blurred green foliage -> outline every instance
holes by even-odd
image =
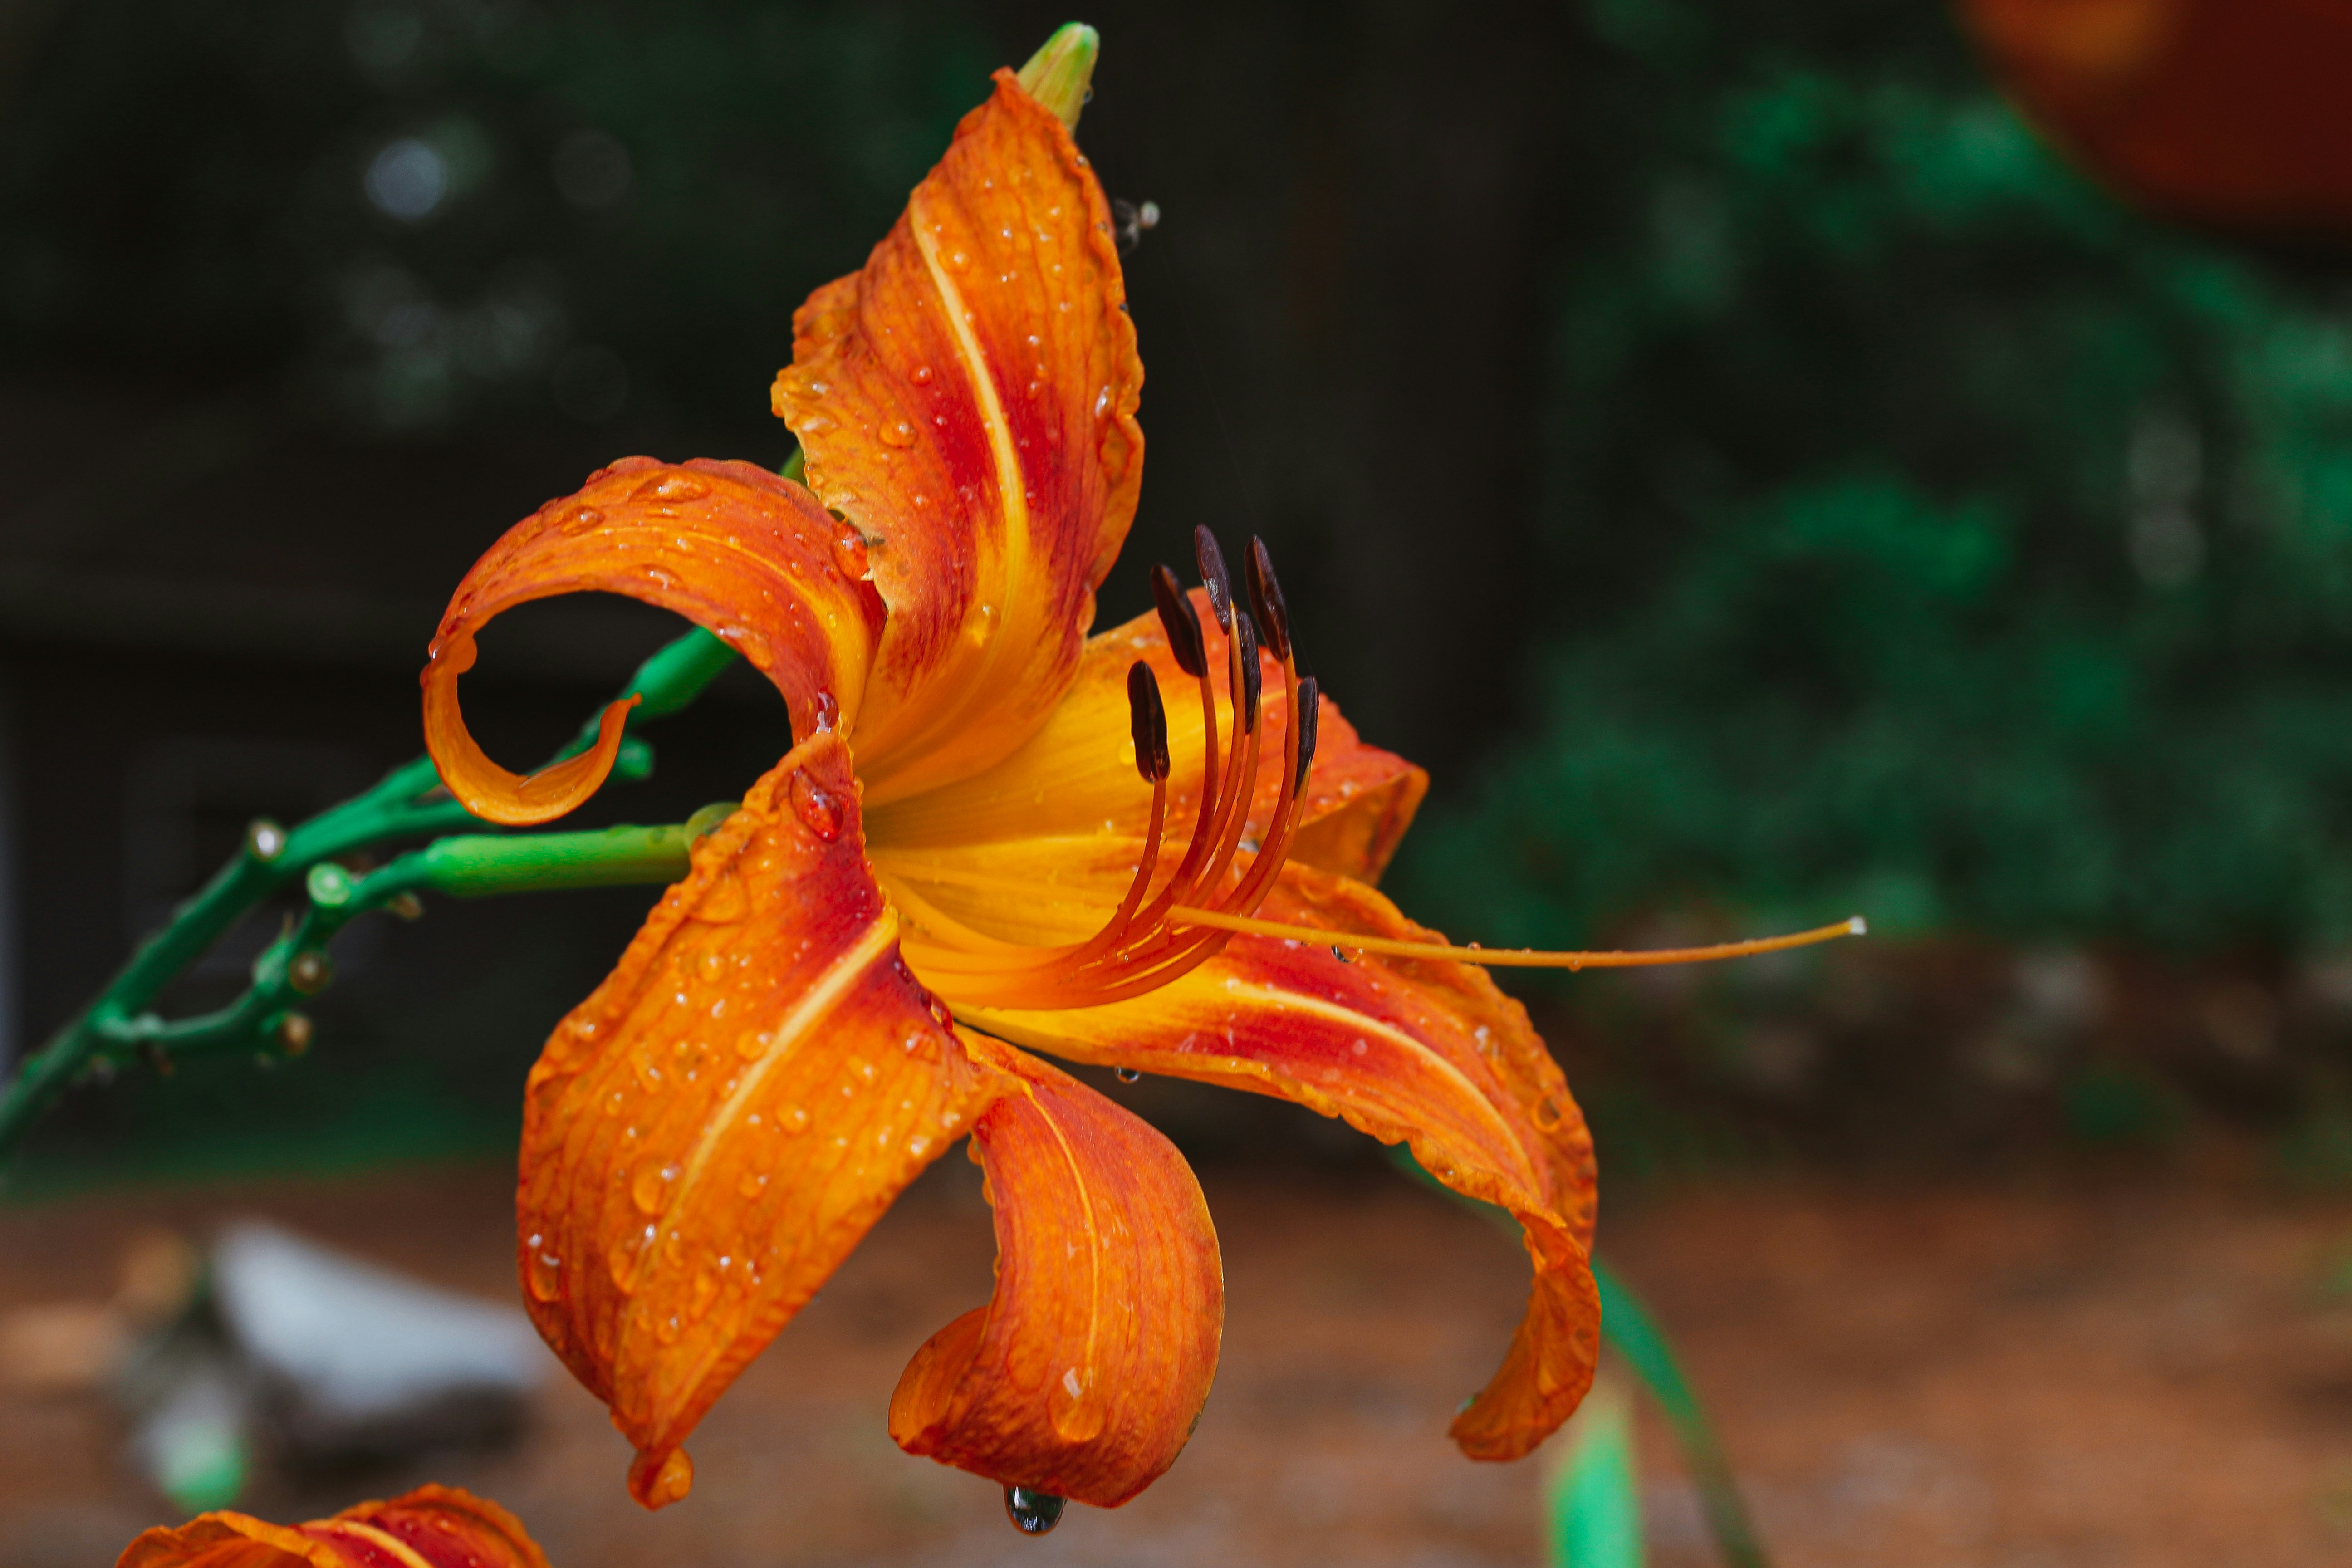
[[[376,0],[325,6],[305,0],[85,0],[58,9],[10,94],[0,174],[0,342],[14,359],[98,374],[276,379],[290,402],[395,437],[610,421],[625,408],[640,440],[683,431],[713,449],[782,458],[790,444],[766,412],[766,385],[790,353],[790,314],[813,284],[861,264],[995,63],[970,26],[932,11],[896,5]]]
[[[1772,922],[1865,911],[1880,932],[1969,929],[2016,939],[2305,947],[2352,939],[2352,295],[2338,258],[2264,254],[2131,214],[2070,170],[1993,92],[1941,6],[1875,6],[1843,0],[1739,10],[1680,0],[1582,0],[1592,40],[1564,90],[1581,106],[1565,152],[1583,173],[1556,267],[1541,560],[1496,567],[1541,573],[1554,607],[1532,724],[1469,795],[1432,814],[1409,843],[1396,879],[1418,909],[1486,941],[1564,945],[1612,936],[1645,911],[1708,900]]]

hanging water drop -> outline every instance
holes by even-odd
[[[1139,1082],[1142,1076],[1139,1070],[1125,1068],[1115,1068],[1117,1078],[1121,1083],[1129,1084]]]
[[[1017,1530],[1027,1535],[1041,1536],[1050,1532],[1059,1522],[1066,1506],[1066,1500],[1061,1497],[1025,1487],[1007,1485],[1004,1489],[1006,1514]]]

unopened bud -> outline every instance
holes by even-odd
[[[1092,26],[1074,22],[1062,26],[1019,71],[1017,80],[1024,90],[1055,113],[1074,132],[1083,107],[1091,97],[1090,79],[1099,50],[1099,36]]]

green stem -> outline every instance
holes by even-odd
[[[1604,1339],[1622,1355],[1654,1395],[1675,1433],[1721,1555],[1732,1568],[1769,1568],[1769,1560],[1750,1521],[1726,1455],[1659,1326],[1631,1290],[1596,1257],[1591,1263],[1601,1305]]]
[[[1769,1568],[1768,1556],[1750,1522],[1727,1458],[1658,1325],[1639,1300],[1596,1256],[1591,1266],[1601,1303],[1602,1340],[1622,1357],[1657,1400],[1675,1435],[1708,1521],[1718,1551],[1730,1568]],[[1518,1224],[1502,1209],[1454,1192],[1423,1169],[1403,1143],[1390,1148],[1391,1163],[1421,1184],[1484,1214],[1516,1235]]]
[[[400,878],[464,896],[510,890],[675,879],[684,867],[684,828],[616,829],[613,834],[547,835],[521,840],[476,833],[405,856],[355,886],[381,893],[324,907],[316,900],[294,931],[274,942],[255,963],[253,986],[227,1007],[196,1017],[167,1022],[146,1012],[188,966],[253,910],[296,879],[353,852],[481,825],[443,792],[430,758],[419,758],[390,773],[373,787],[289,831],[257,823],[245,849],[144,942],[94,1000],[26,1058],[0,1098],[0,1163],[6,1161],[34,1124],[85,1071],[144,1053],[158,1059],[212,1048],[260,1044],[281,1028],[297,978],[324,984],[324,943],[351,918],[410,889]],[[698,628],[671,642],[646,661],[621,692],[643,697],[631,724],[675,713],[692,702],[736,657],[723,641]],[[652,771],[651,749],[633,736],[624,743],[613,773],[625,782],[643,779]],[[596,730],[593,719],[558,757],[573,754]],[[299,1049],[299,1034],[281,1044]]]

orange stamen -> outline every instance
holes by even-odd
[[[1320,692],[1298,675],[1286,612],[1262,547],[1254,542],[1249,588],[1286,698],[1279,788],[1261,841],[1247,846],[1252,860],[1229,889],[1223,885],[1244,844],[1264,752],[1265,729],[1258,721],[1259,627],[1233,600],[1223,565],[1210,540],[1202,546],[1202,565],[1225,639],[1227,731],[1221,737],[1215,690],[1197,616],[1162,567],[1152,583],[1175,660],[1200,683],[1204,736],[1201,802],[1185,851],[1158,894],[1150,896],[1165,845],[1169,763],[1165,721],[1156,679],[1141,660],[1130,668],[1129,690],[1139,769],[1155,791],[1143,849],[1120,905],[1090,938],[1068,945],[1033,947],[986,940],[927,909],[909,911],[935,937],[921,963],[945,984],[952,1002],[985,1007],[1044,1010],[1100,1005],[1149,993],[1174,981],[1223,951],[1236,934],[1273,937],[1380,955],[1499,967],[1619,968],[1712,961],[1788,950],[1864,932],[1861,917],[1800,933],[1707,946],[1644,952],[1549,952],[1456,946],[1360,935],[1255,919],[1255,911],[1271,891],[1303,822]]]

